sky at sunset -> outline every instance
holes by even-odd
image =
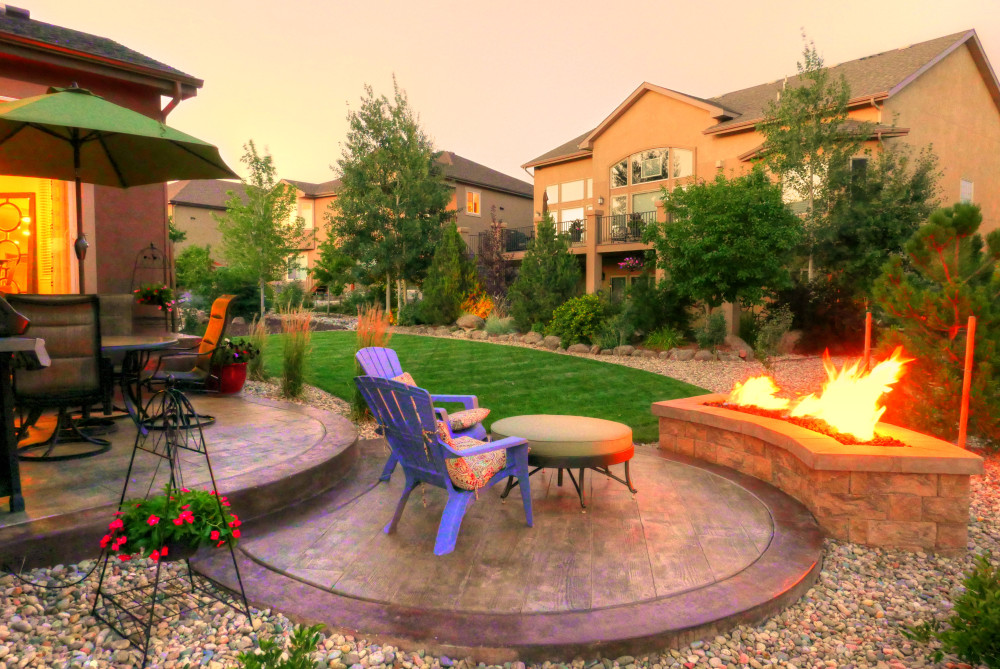
[[[340,157],[348,107],[356,107],[366,83],[391,97],[394,72],[435,146],[529,181],[520,165],[597,125],[644,80],[703,98],[793,75],[802,51],[803,29],[829,65],[972,28],[976,29],[995,70],[1000,66],[1000,4],[997,0],[759,1],[564,2],[508,0],[504,2],[286,0],[266,2],[251,0],[13,0],[12,4],[29,9],[34,19],[110,38],[205,81],[197,97],[184,102],[168,117],[168,124],[219,146],[226,161],[241,174],[242,145],[251,138],[271,152],[281,177],[318,183],[336,177],[330,167]]]

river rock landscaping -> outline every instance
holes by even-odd
[[[872,548],[831,540],[825,542],[825,560],[817,582],[800,601],[757,626],[743,625],[727,634],[694,642],[684,647],[641,656],[566,658],[531,666],[543,669],[613,669],[719,667],[834,667],[892,669],[907,667],[966,667],[953,658],[934,663],[935,645],[908,640],[903,631],[923,621],[948,619],[954,599],[961,593],[964,574],[972,567],[975,556],[988,551],[1000,557],[1000,456],[987,456],[985,475],[972,478],[968,554],[955,560],[930,554]],[[0,669],[35,667],[128,667],[138,662],[126,642],[90,616],[96,577],[81,580],[93,568],[93,560],[78,564],[33,570],[18,577],[8,574],[0,577]],[[252,623],[222,604],[154,628],[150,667],[216,667],[235,666],[237,653],[254,648],[259,638],[288,636],[294,623],[280,613],[280,603],[275,603],[276,610],[254,610]],[[319,666],[333,669],[475,667],[475,659],[436,656],[421,649],[374,645],[362,638],[331,633],[323,635],[315,659]],[[715,390],[724,390],[758,364],[743,362],[679,362],[657,358],[602,356],[604,360],[639,366]],[[819,359],[790,357],[777,365],[782,385],[794,389],[813,387],[823,376]],[[310,391],[305,400],[333,410],[346,411],[346,402]],[[112,581],[123,579],[134,567],[114,565]],[[267,395],[274,391],[266,384],[253,384],[249,392]],[[526,669],[522,662],[500,664],[505,669]],[[679,375],[673,365],[686,366],[688,376]],[[168,571],[182,566],[169,564]]]

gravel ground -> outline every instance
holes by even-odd
[[[966,667],[949,658],[937,665],[931,659],[936,646],[910,642],[901,631],[919,621],[948,618],[965,571],[971,568],[975,556],[987,550],[1000,557],[1000,456],[988,456],[985,476],[973,477],[969,553],[961,559],[865,547],[831,540],[825,542],[826,555],[819,580],[800,601],[757,627],[743,625],[723,636],[693,643],[681,649],[637,657],[599,658],[562,658],[562,662],[537,665],[541,669],[611,669],[719,667],[832,667],[894,669],[909,667]],[[10,574],[0,578],[0,669],[35,667],[132,667],[126,643],[90,617],[95,579],[55,591],[23,583]],[[203,666],[213,668],[232,665],[239,650],[254,646],[258,636],[287,635],[293,624],[278,612],[253,610],[253,625],[222,606],[155,629],[153,664],[163,667]],[[316,660],[331,669],[474,667],[472,660],[432,656],[419,649],[375,645],[352,636],[324,635]],[[684,363],[638,358],[602,358],[671,375],[712,390],[723,391],[748,372],[748,363]],[[818,359],[789,358],[779,363],[777,372],[780,383],[793,390],[813,390],[823,371]],[[76,582],[94,565],[91,561],[76,565],[39,569],[22,575],[26,580],[41,584]],[[344,413],[347,403],[310,388],[301,401]],[[276,386],[250,383],[246,390],[252,395],[277,396]],[[507,664],[503,669],[526,669],[522,663]],[[125,577],[116,567],[113,583]]]

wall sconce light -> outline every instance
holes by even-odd
[[[599,205],[603,205],[604,204],[604,200],[603,196],[599,196],[598,199],[598,203]]]

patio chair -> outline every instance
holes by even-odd
[[[19,447],[19,458],[23,460],[58,461],[82,458],[106,452],[112,447],[108,440],[97,438],[82,430],[70,414],[70,409],[83,407],[86,411],[96,404],[107,405],[112,382],[110,365],[103,360],[101,353],[101,335],[98,297],[91,295],[10,295],[7,299],[11,306],[30,320],[27,332],[30,336],[43,338],[52,364],[48,367],[36,370],[16,369],[14,375],[14,400],[22,414],[17,440],[22,441],[46,409],[57,409],[56,425],[51,436],[44,441]],[[67,442],[88,442],[94,446],[68,452],[54,453],[55,449]],[[46,448],[39,456],[31,453],[40,448]]]
[[[479,409],[478,398],[474,395],[454,395],[432,394],[431,399],[435,402],[460,403],[465,407],[463,411],[450,415],[443,409],[435,408],[441,419],[449,423],[453,433],[458,437],[468,436],[483,441],[488,437],[482,421],[485,416],[480,417],[471,413]],[[355,357],[365,375],[389,379],[403,380],[411,385],[415,385],[412,378],[402,370],[397,354],[393,349],[381,347],[367,347],[358,351]],[[389,481],[397,463],[397,456],[391,453],[378,480]],[[475,422],[469,423],[474,418]]]
[[[223,340],[231,318],[230,305],[236,295],[222,295],[213,302],[206,331],[196,347],[166,349],[157,361],[156,367],[150,372],[143,373],[143,381],[148,384],[166,384],[171,377],[180,390],[209,390],[213,383],[217,384],[219,380],[212,366],[213,353]],[[190,417],[193,421],[188,427],[200,426],[204,427],[213,423],[215,419],[211,416],[199,414]]]
[[[363,397],[385,431],[385,437],[402,468],[406,479],[405,486],[391,521],[383,528],[387,534],[394,532],[411,492],[422,483],[442,488],[447,492],[448,498],[437,533],[434,550],[435,555],[444,555],[454,550],[461,523],[468,505],[478,497],[478,491],[491,486],[509,476],[516,476],[519,482],[527,524],[530,528],[533,524],[528,465],[528,445],[525,439],[513,436],[495,442],[486,442],[466,437],[454,438],[446,423],[436,420],[430,394],[426,390],[400,382],[373,376],[358,376],[355,381]]]

